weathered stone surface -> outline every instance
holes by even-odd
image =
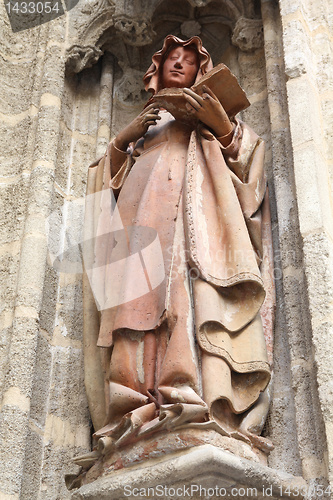
[[[158,460],[150,460],[140,466],[135,466],[106,475],[92,483],[83,486],[72,494],[71,500],[94,500],[111,498],[117,500],[125,497],[132,499],[141,491],[143,495],[145,490],[148,497],[148,488],[152,488],[149,495],[157,497],[159,492],[165,492],[163,498],[178,498],[185,497],[186,491],[190,493],[190,498],[197,499],[207,495],[214,500],[222,496],[236,498],[265,498],[265,490],[272,488],[269,496],[275,499],[289,497],[284,492],[286,487],[290,487],[294,497],[300,499],[304,496],[296,493],[306,486],[303,480],[268,468],[209,445],[204,445],[189,450],[186,452],[170,455]],[[197,470],[194,476],[193,469]]]
[[[242,51],[249,52],[262,47],[263,43],[263,30],[262,21],[259,19],[247,19],[242,17],[237,20],[233,33],[232,38],[232,43],[240,48]]]
[[[265,60],[262,53],[255,52],[253,53],[248,53],[240,52],[238,57],[239,69],[239,78],[241,85],[250,100],[252,96],[257,95],[267,91],[267,87],[265,65]]]
[[[0,133],[3,140],[3,145],[1,153],[1,175],[6,178],[11,182],[15,181],[19,184],[26,184],[27,180],[24,176],[15,178],[30,166],[27,163],[26,152],[28,145],[28,135],[34,120],[33,116],[34,110],[32,110],[32,116],[26,116],[22,115],[17,122],[14,118],[13,123],[7,122],[4,119],[0,126]],[[22,151],[22,155],[18,158],[17,151]],[[5,188],[4,184],[1,189]]]
[[[50,374],[52,351],[49,339],[45,338],[45,334],[39,334],[37,342],[38,356],[35,369],[35,373],[32,396],[30,411],[30,419],[34,426],[39,429],[43,428],[45,424],[46,414],[48,401],[50,386],[50,382],[51,372]]]
[[[41,431],[38,425],[36,427],[35,422],[30,422],[28,433],[26,438],[27,448],[26,459],[23,474],[23,479],[20,498],[23,500],[29,500],[34,497],[36,491],[38,491],[40,486],[40,467],[42,462],[43,448],[43,439]]]
[[[304,477],[323,477],[325,473],[318,465],[318,453],[321,454],[316,441],[320,432],[324,435],[324,426],[327,436],[330,477],[332,482],[332,461],[331,440],[326,432],[330,429],[330,418],[326,408],[328,401],[322,394],[321,385],[330,375],[330,370],[326,362],[332,355],[323,354],[323,346],[328,346],[328,331],[331,331],[330,318],[332,279],[332,249],[328,239],[332,233],[332,195],[328,186],[330,164],[326,155],[330,148],[326,129],[331,126],[324,111],[327,105],[323,92],[327,92],[332,58],[332,53],[327,34],[331,29],[328,12],[330,2],[323,2],[317,5],[310,1],[297,2],[293,7],[289,1],[281,1],[282,22],[284,31],[284,45],[287,74],[292,78],[287,85],[289,103],[290,127],[294,149],[293,153],[295,182],[300,230],[303,241],[304,270],[307,282],[306,289],[307,302],[306,307],[310,313],[303,329],[311,329],[312,335],[307,339],[303,359],[308,359],[309,353],[314,351],[314,360],[316,364],[316,373],[310,366],[296,360],[293,371],[296,377],[294,387],[301,399],[310,397],[306,407],[312,407],[318,430],[311,435],[313,456],[308,448],[306,436],[299,438]],[[292,38],[301,40],[298,52],[294,49]],[[319,384],[319,396],[313,384],[315,378]],[[300,412],[298,419],[300,423],[304,417]],[[322,441],[322,449],[325,450],[326,443]],[[313,208],[310,214],[309,205]]]
[[[333,181],[332,108],[332,7],[329,1],[299,0],[261,0],[262,23],[264,30],[264,51],[243,52],[231,45],[230,36],[238,18],[254,19],[259,27],[260,10],[257,2],[192,1],[170,1],[146,3],[138,16],[132,12],[128,23],[121,8],[134,9],[137,4],[129,2],[79,2],[68,14],[40,27],[13,34],[2,2],[0,6],[1,38],[0,66],[2,78],[0,93],[1,143],[1,176],[0,323],[0,385],[3,396],[0,423],[1,455],[0,498],[14,500],[40,498],[52,500],[69,498],[63,478],[65,473],[78,472],[70,460],[75,455],[90,451],[90,426],[83,386],[81,343],[81,276],[61,276],[47,264],[47,242],[44,231],[45,219],[69,197],[79,198],[84,194],[88,164],[101,154],[107,142],[141,110],[146,97],[137,81],[144,70],[152,51],[150,47],[125,46],[124,40],[141,30],[144,36],[150,26],[134,22],[145,14],[152,19],[157,45],[169,29],[179,34],[182,28],[199,29],[214,52],[215,63],[226,62],[238,77],[253,103],[242,117],[265,137],[267,145],[266,162],[270,184],[277,294],[277,321],[275,338],[274,395],[265,433],[274,441],[275,448],[269,457],[270,467],[325,484],[329,475],[333,482],[332,365],[332,200],[331,185]],[[106,49],[117,54],[108,70],[108,87],[103,82],[103,61],[96,63]],[[93,64],[91,69],[65,78],[66,51],[71,45],[74,71]],[[101,498],[110,486],[108,481],[93,493],[76,492],[84,498]],[[144,476],[150,487],[153,475],[139,471],[125,477],[138,481]],[[188,477],[198,470],[199,459],[194,461]],[[119,16],[116,30],[112,16],[117,6]]]
[[[20,447],[20,442],[25,442],[26,435],[24,422],[27,416],[28,409],[23,410],[16,405],[11,406],[6,405],[1,408],[0,429],[0,437],[2,445],[0,451],[0,463],[2,464],[1,485],[0,492],[9,495],[16,495],[19,499],[22,475],[22,462],[24,458],[24,448]],[[15,434],[16,440],[12,439]],[[3,464],[7,464],[5,468]]]
[[[292,20],[285,28],[285,43],[288,45],[289,49],[285,57],[285,73],[290,78],[296,78],[311,70],[311,49],[309,45],[309,40],[306,35],[304,27],[300,21],[296,21]]]

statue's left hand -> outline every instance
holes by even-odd
[[[200,96],[190,89],[184,87],[184,95],[189,105],[193,111],[193,115],[199,119],[203,123],[213,130],[216,136],[219,137],[228,136],[233,130],[233,126],[229,119],[229,118],[221,103],[209,87],[203,86],[204,93]]]

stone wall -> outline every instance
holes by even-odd
[[[64,499],[70,497],[63,476],[77,470],[70,458],[90,449],[91,427],[84,386],[82,346],[82,310],[81,273],[57,272],[48,257],[46,222],[65,250],[66,227],[71,226],[79,232],[82,220],[73,218],[72,202],[81,200],[85,192],[87,166],[102,154],[110,138],[138,112],[146,98],[138,83],[149,62],[150,55],[168,32],[189,36],[199,27],[194,24],[214,13],[216,23],[209,25],[208,48],[214,56],[214,63],[225,62],[238,77],[252,104],[241,116],[266,140],[266,165],[269,181],[274,239],[274,257],[277,294],[277,316],[274,353],[274,391],[271,409],[265,432],[276,443],[268,464],[274,469],[302,476],[309,481],[325,484],[329,477],[333,483],[333,421],[331,344],[332,340],[332,216],[330,184],[332,176],[332,30],[329,0],[318,3],[311,0],[264,0],[260,2],[187,1],[143,2],[138,14],[127,1],[105,3],[81,1],[67,14],[43,25],[15,33],[11,31],[4,5],[0,6],[3,37],[0,54],[2,80],[0,108],[2,143],[0,194],[1,214],[1,310],[0,375],[1,405],[0,423],[1,457],[0,499]],[[62,209],[61,218],[48,218]]]
[[[264,23],[269,103],[271,120],[273,152],[273,182],[275,193],[277,223],[276,227],[278,242],[275,250],[278,249],[277,264],[280,260],[282,279],[277,281],[277,291],[282,313],[283,344],[289,347],[289,370],[295,405],[296,430],[297,454],[301,464],[301,473],[307,480],[325,484],[324,480],[327,476],[327,452],[324,426],[318,397],[317,380],[317,366],[313,348],[312,329],[312,322],[306,265],[301,221],[305,207],[300,205],[298,195],[299,188],[309,192],[313,186],[313,181],[297,180],[295,164],[296,160],[292,132],[293,119],[296,131],[309,125],[304,117],[295,116],[296,110],[291,110],[291,104],[288,85],[287,65],[288,61],[286,56],[291,46],[290,41],[286,42],[284,38],[287,32],[290,39],[296,40],[297,49],[292,49],[296,58],[304,47],[296,34],[283,30],[283,19],[277,15],[277,6],[272,2],[262,2],[262,11]],[[288,414],[285,410],[285,394],[286,386],[282,383],[282,393],[275,393],[273,409],[280,417]],[[311,102],[304,103],[302,91],[297,92],[297,110],[307,112]],[[310,193],[306,207],[308,211],[311,206],[313,220],[316,216],[316,210]],[[286,358],[276,354],[275,363],[286,362]],[[317,263],[322,260],[321,252],[318,248]],[[284,442],[288,442],[288,437],[284,436]],[[282,28],[282,37],[278,35]],[[283,12],[282,4],[279,11]],[[274,461],[274,451],[272,457]]]
[[[333,272],[332,221],[332,135],[332,2],[300,2],[280,1],[285,59],[285,67],[293,158],[299,224],[302,243],[307,297],[310,323],[309,328],[313,333],[308,338],[306,350],[295,356],[293,369],[298,379],[310,380],[316,377],[319,391],[320,407],[323,415],[325,428],[313,426],[316,433],[327,436],[330,477],[332,482],[333,467],[332,416],[333,403],[332,372],[332,298]],[[324,474],[323,464],[313,460],[313,443],[316,437],[314,436],[305,443],[308,451],[304,452],[303,462],[308,474],[312,476]],[[314,361],[316,372],[311,368]]]
[[[22,32],[12,33],[4,8],[1,4],[3,37],[1,52],[2,80],[1,108],[3,153],[1,187],[2,220],[1,275],[2,300],[1,375],[2,396],[0,429],[1,443],[1,498],[64,498],[64,473],[71,469],[70,460],[74,450],[88,448],[90,440],[89,419],[83,385],[80,328],[80,306],[75,306],[76,327],[73,320],[70,332],[64,332],[63,323],[67,307],[73,316],[73,304],[82,300],[78,286],[74,295],[71,289],[73,278],[61,277],[47,265],[47,248],[45,221],[58,197],[55,182],[58,167],[58,151],[61,147],[61,117],[66,39],[66,20],[62,18]]]

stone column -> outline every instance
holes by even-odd
[[[11,338],[5,361],[6,370],[1,408],[0,433],[1,439],[0,456],[4,466],[1,476],[0,490],[5,497],[14,500],[29,495],[22,487],[25,469],[33,465],[26,462],[30,452],[28,444],[30,433],[34,434],[37,441],[41,439],[40,431],[29,422],[37,353],[37,338],[39,330],[39,318],[43,289],[46,264],[47,246],[45,231],[45,221],[50,212],[53,194],[55,169],[59,134],[59,124],[64,72],[63,60],[65,35],[64,25],[61,19],[37,27],[39,38],[36,46],[37,50],[31,60],[35,64],[33,85],[29,103],[25,101],[25,95],[18,97],[27,108],[16,118],[19,124],[25,116],[36,117],[36,121],[28,130],[28,139],[24,148],[19,148],[16,153],[18,157],[25,156],[25,164],[19,181],[26,185],[26,198],[21,199],[22,207],[21,216],[25,219],[21,235],[20,259],[17,278]],[[15,40],[24,44],[22,33],[12,35]],[[16,126],[12,120],[8,126]],[[23,71],[20,78],[26,78]],[[39,478],[30,478],[33,482]],[[16,141],[15,134],[11,140]]]
[[[299,435],[304,477],[310,480],[317,478],[318,482],[327,475],[327,461],[321,456],[325,451],[325,434],[327,439],[330,477],[333,481],[333,418],[332,414],[333,392],[333,366],[331,361],[333,346],[333,322],[332,318],[333,296],[333,230],[331,181],[332,177],[332,152],[330,143],[332,136],[332,29],[330,21],[332,7],[328,1],[321,2],[280,0],[280,6],[283,34],[284,58],[292,152],[293,169],[306,284],[305,290],[310,321],[299,333],[297,352],[294,352],[293,371],[297,398],[302,393],[302,407],[298,405]],[[316,384],[318,384],[320,406],[316,400]],[[299,294],[299,289],[296,285],[294,294]],[[313,414],[306,414],[311,406]],[[309,392],[312,396],[308,402]]]
[[[281,427],[281,431],[276,434],[277,446],[271,457],[272,463],[281,468],[281,458],[278,454],[280,438],[282,448],[288,442],[287,457],[293,449],[294,461],[292,468],[297,470],[301,466],[302,475],[307,479],[319,478],[318,482],[322,485],[326,476],[325,467],[318,471],[318,463],[323,464],[326,447],[322,425],[322,418],[319,405],[311,337],[311,320],[309,310],[309,301],[306,277],[304,270],[304,260],[297,190],[294,174],[295,153],[289,128],[290,112],[290,101],[287,101],[287,93],[283,53],[282,40],[279,34],[282,30],[278,9],[274,2],[263,0],[262,7],[264,25],[268,97],[271,120],[273,164],[273,185],[275,193],[277,216],[276,234],[277,240],[276,266],[281,266],[281,276],[276,281],[278,302],[284,313],[281,326],[277,325],[277,333],[280,337],[280,344],[276,342],[275,361],[278,367],[285,362],[284,378],[289,373],[295,406],[292,401],[286,405],[290,395],[288,384],[276,380],[272,412],[273,421],[283,410],[285,423]],[[296,417],[296,433],[291,431],[290,423]],[[284,344],[284,356],[278,346]],[[285,345],[289,345],[289,354],[285,349]],[[279,427],[277,418],[276,423],[275,430]],[[293,442],[295,447],[289,445]]]
[[[111,134],[113,103],[114,72],[114,56],[107,52],[103,58],[103,63],[100,84],[100,100],[99,105],[98,128],[97,137],[96,158],[97,158],[103,155],[109,142]]]

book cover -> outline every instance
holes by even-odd
[[[247,108],[250,104],[243,89],[240,86],[235,75],[232,74],[228,67],[221,63],[206,74],[190,88],[199,95],[203,95],[203,86],[205,85],[210,88],[219,100],[230,118],[234,117],[237,113]],[[152,97],[152,101],[158,104],[169,111],[175,118],[181,121],[190,122],[195,119],[186,105],[187,103],[183,93],[183,89],[179,88],[164,88]]]

